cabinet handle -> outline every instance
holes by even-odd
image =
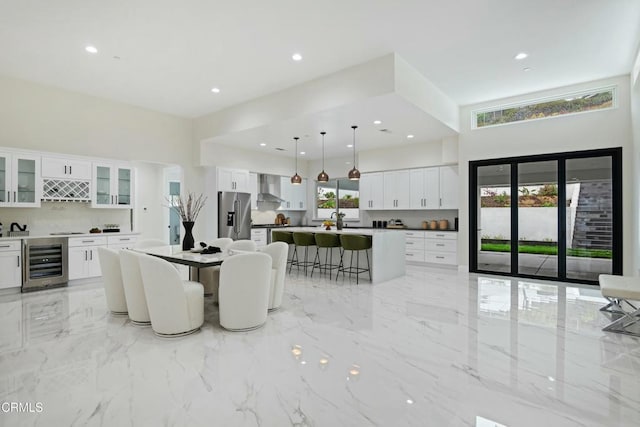
[[[17,267],[20,267],[20,257],[18,254],[17,259]]]
[[[445,259],[445,257],[443,256],[436,256],[437,259]]]
[[[67,166],[66,165],[64,166],[65,170],[64,174],[66,175],[67,173]]]
[[[72,174],[72,166],[69,166],[69,174]]]
[[[131,239],[129,238],[120,238],[119,241],[128,241]]]
[[[442,198],[440,198],[439,201],[439,205],[441,208],[442,204]]]
[[[406,256],[414,256],[414,254],[410,253],[406,253]]]
[[[115,204],[118,205],[118,195],[115,195]]]
[[[92,240],[82,240],[82,243],[93,243],[96,241]]]
[[[13,193],[14,199],[14,203],[18,202],[17,201],[17,194],[16,196],[17,192],[15,190]]]
[[[7,197],[6,202],[9,203],[10,203],[11,199],[10,198],[10,191],[7,191]]]
[[[11,246],[12,245],[7,245],[9,244],[5,245],[0,245],[0,248],[7,248]]]
[[[445,237],[445,235],[441,234],[436,234],[436,237]]]
[[[88,259],[88,252],[89,251],[85,250],[85,261],[89,260]]]
[[[90,260],[92,260],[92,250],[88,251],[90,252]]]
[[[439,247],[443,247],[446,245],[439,243],[435,245]]]
[[[111,204],[115,203],[114,202],[114,198],[112,194],[111,196]]]

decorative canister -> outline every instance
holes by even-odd
[[[429,225],[428,221],[422,221],[422,229],[428,230],[426,229],[428,229],[428,225]]]
[[[446,230],[449,228],[448,221],[447,219],[443,219],[439,221],[439,229],[442,230]]]
[[[435,220],[431,220],[430,223],[429,228],[433,230],[436,230],[438,227],[438,222]]]

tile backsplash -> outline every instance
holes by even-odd
[[[73,231],[78,232],[87,232],[94,227],[103,229],[105,224],[119,224],[122,231],[131,231],[131,209],[92,209],[89,204],[68,202],[43,202],[41,208],[0,208],[0,221],[3,225],[3,233],[5,237],[10,229],[11,223],[26,224],[30,235],[43,235],[55,232]]]

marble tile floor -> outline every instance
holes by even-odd
[[[0,402],[0,426],[507,426],[640,426],[640,338],[601,332],[608,319],[597,310],[605,303],[596,288],[484,276],[409,265],[406,277],[375,285],[290,274],[282,309],[269,315],[268,323],[258,331],[230,333],[219,327],[217,306],[206,303],[204,328],[196,335],[170,340],[157,338],[149,328],[135,327],[125,318],[108,315],[100,282],[29,294],[0,295]],[[32,412],[6,412],[5,402],[30,403]]]

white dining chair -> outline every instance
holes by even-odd
[[[129,250],[119,250],[123,286],[130,319],[136,325],[148,326],[151,322],[139,263],[139,253]]]
[[[269,300],[270,284],[272,260],[270,256],[264,253],[257,252],[234,255],[224,260],[220,272],[219,305],[220,324],[223,328],[233,331],[241,331],[257,329],[266,323]]]
[[[268,307],[269,311],[277,310],[281,306],[283,295],[288,252],[289,247],[287,243],[279,241],[280,242],[274,242],[264,247],[260,251],[269,255],[272,260],[272,267],[270,281],[270,286],[269,303]]]
[[[99,261],[102,273],[102,279],[108,308],[113,315],[124,315],[128,314],[128,309],[123,286],[119,255],[117,251],[104,247],[98,247],[98,253]]]
[[[214,301],[217,301],[217,293],[219,282],[219,276],[220,266],[213,266],[215,267],[202,268],[199,272],[199,281],[203,284],[204,290],[204,295],[208,297],[210,296],[214,296]],[[231,238],[218,238],[208,243],[208,246],[219,247],[223,253],[227,252],[228,247],[234,242]]]
[[[213,302],[218,302],[218,292],[220,280],[220,266],[215,266],[201,269],[199,277],[205,288],[205,295],[212,297]],[[223,253],[227,253],[235,251],[241,251],[254,252],[258,249],[256,243],[250,240],[240,240],[234,241],[228,238],[221,238],[210,243],[211,246],[216,246],[220,247]]]
[[[152,328],[155,334],[162,337],[175,337],[187,335],[198,331],[204,322],[204,309],[203,288],[200,283],[181,279],[177,270],[168,262],[159,258],[144,254],[139,254],[139,262]]]

